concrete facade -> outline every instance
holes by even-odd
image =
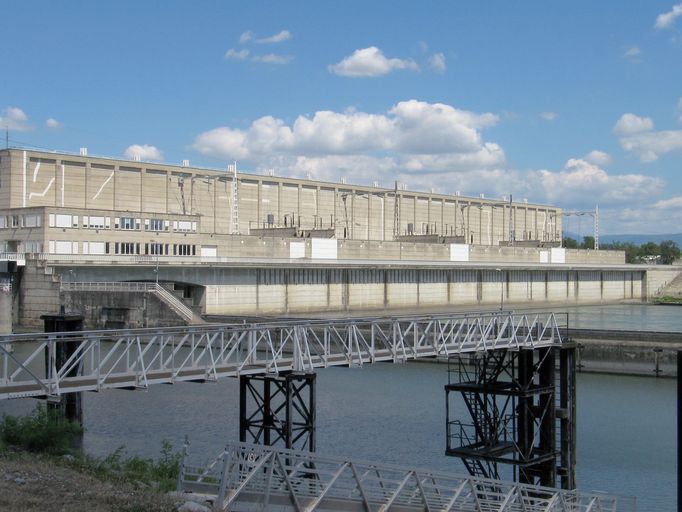
[[[332,237],[338,240],[392,241],[399,237],[441,236],[474,246],[497,246],[510,243],[510,239],[534,245],[557,245],[561,235],[561,210],[551,206],[392,189],[266,176],[170,165],[17,149],[0,150],[0,252],[24,252],[60,254],[127,254],[176,256],[233,256],[228,235],[254,236],[266,232],[274,239],[277,233],[296,232],[299,236]],[[421,255],[427,244],[420,244],[416,251]]]

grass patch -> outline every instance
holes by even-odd
[[[144,458],[136,456],[127,456],[124,447],[120,447],[107,457],[94,457],[74,448],[78,437],[82,435],[83,429],[79,424],[65,420],[59,413],[39,404],[30,415],[21,417],[3,416],[0,426],[0,452],[8,452],[10,448],[17,450],[45,455],[55,463],[82,472],[90,474],[103,481],[129,482],[139,487],[147,487],[164,492],[175,489],[181,460],[181,453],[174,450],[172,443],[166,439],[161,442],[161,452],[158,458]]]
[[[3,416],[0,426],[0,446],[8,447],[12,446],[27,451],[37,453],[43,453],[51,455],[61,455],[74,453],[75,442],[84,430],[78,423],[67,421],[56,411],[51,410],[40,403],[31,414],[21,417]]]
[[[682,296],[664,296],[654,299],[654,304],[673,304],[682,305]]]
[[[108,456],[103,458],[82,454],[73,460],[68,460],[64,462],[69,466],[80,471],[89,473],[102,480],[130,482],[139,486],[141,484],[164,492],[175,490],[181,458],[181,454],[173,450],[173,445],[167,440],[162,440],[161,453],[157,459],[134,456],[126,456],[124,447],[120,447]]]

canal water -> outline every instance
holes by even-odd
[[[443,386],[447,383],[447,365],[414,362],[402,365],[380,364],[356,368],[331,368],[319,371],[317,379],[317,445],[319,453],[462,473],[463,467],[457,459],[445,456],[445,395]],[[637,511],[675,511],[676,464],[676,397],[674,380],[623,376],[580,374],[577,381],[577,479],[579,489],[601,491],[626,497],[636,496]],[[147,391],[112,391],[84,394],[85,426],[84,448],[93,454],[105,455],[123,445],[130,454],[158,456],[162,439],[169,439],[178,447],[186,434],[190,437],[192,454],[200,459],[209,459],[226,441],[238,441],[238,383],[236,379],[225,379],[216,383],[204,384],[181,383],[172,386],[154,385]],[[560,309],[569,311],[572,327],[582,327],[682,331],[682,319],[677,308],[665,306],[619,305]],[[16,414],[32,409],[33,401],[0,402],[0,412]]]

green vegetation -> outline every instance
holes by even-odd
[[[676,242],[670,240],[666,240],[658,244],[650,242],[640,245],[628,242],[626,243],[616,241],[611,243],[600,244],[600,249],[609,250],[620,250],[625,252],[627,263],[652,263],[671,264],[682,256],[682,252]],[[593,236],[585,236],[581,243],[570,237],[565,238],[562,245],[567,248],[578,249],[594,249],[595,241]]]
[[[12,446],[27,451],[37,453],[45,453],[51,455],[61,455],[73,453],[76,440],[82,434],[83,430],[79,424],[63,420],[56,411],[48,409],[42,405],[38,405],[30,415],[22,417],[3,416],[0,426],[0,449],[3,445]]]
[[[175,489],[182,454],[174,451],[172,444],[167,440],[161,442],[161,453],[158,459],[125,456],[125,450],[122,446],[108,456],[103,458],[88,455],[75,449],[77,436],[81,436],[83,429],[79,424],[64,420],[56,411],[52,411],[39,404],[30,415],[22,417],[3,416],[0,426],[0,454],[8,454],[12,449],[42,454],[52,458],[53,462],[94,476],[100,480],[118,482],[129,482],[138,486],[154,488],[164,492]]]
[[[653,304],[674,305],[682,305],[682,296],[661,296],[663,297],[658,297],[653,300]]]

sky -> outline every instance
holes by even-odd
[[[195,166],[223,169],[236,160],[241,171],[392,187],[396,181],[410,189],[491,198],[509,197],[560,206],[568,211],[590,211],[599,205],[601,233],[682,233],[682,4],[674,0],[532,1],[254,1],[68,1],[0,0],[3,21],[0,51],[0,128],[8,130],[10,145],[73,152],[87,146],[90,155],[132,158],[178,164],[186,158]],[[586,218],[566,217],[566,230],[591,235]]]

